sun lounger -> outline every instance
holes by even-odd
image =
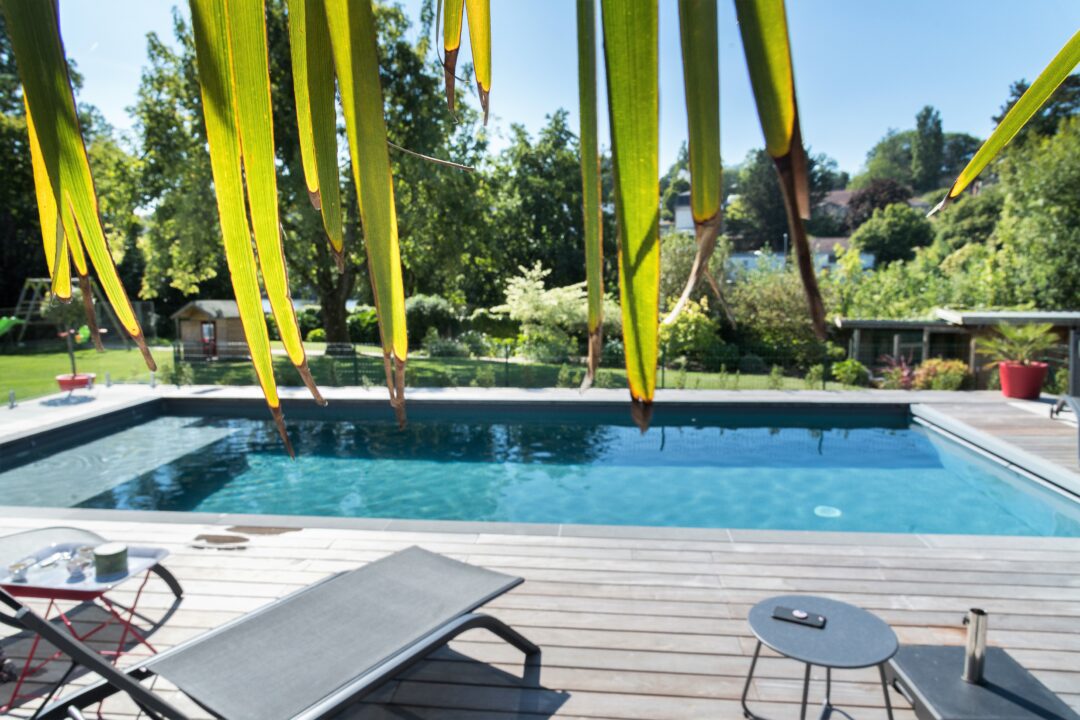
[[[355,702],[454,637],[472,628],[485,628],[524,652],[534,662],[541,649],[501,621],[473,611],[519,584],[524,580],[483,569],[413,547],[349,572],[334,575],[159,655],[123,673],[64,632],[43,621],[8,595],[0,597],[15,613],[15,617],[0,616],[7,625],[15,623],[40,634],[102,679],[43,710],[43,720],[81,717],[78,711],[119,692],[125,693],[152,716],[181,720],[185,714],[138,682],[155,675],[166,679],[212,715],[230,720],[328,717]]]

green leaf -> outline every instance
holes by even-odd
[[[263,0],[227,0],[224,6],[232,67],[233,95],[250,216],[263,284],[286,352],[313,396],[319,403],[324,403],[307,366],[306,355],[290,294],[279,220],[271,97],[264,8]]]
[[[236,123],[234,89],[227,17],[215,0],[191,0],[192,23],[204,116],[224,247],[232,283],[253,365],[264,395],[285,445],[292,451],[284,425],[273,369],[269,337],[262,305],[255,255],[252,246],[246,211],[242,176],[240,134]]]
[[[817,280],[804,222],[810,215],[810,203],[806,153],[802,142],[784,0],[735,0],[736,11],[759,117],[766,141],[766,151],[774,159],[784,200],[792,246],[806,295],[810,319],[816,335],[824,342],[828,332],[825,319],[825,310]]]
[[[961,193],[1004,148],[1042,106],[1064,80],[1080,62],[1080,31],[1077,31],[1068,41],[1005,116],[991,135],[984,143],[961,172],[945,197],[929,214],[936,212]]]
[[[334,73],[329,35],[325,20],[325,11],[321,0],[289,0],[289,27],[295,97],[301,154],[308,192],[314,206],[321,211],[324,228],[339,267],[343,267],[343,225],[338,171]]]
[[[717,17],[716,0],[679,0],[679,17],[689,136],[689,165],[691,177],[691,209],[695,224],[697,249],[688,279],[681,296],[664,321],[668,325],[675,321],[708,271],[708,263],[715,249],[720,226],[721,192],[721,175]],[[719,299],[727,311],[728,306],[721,295]]]
[[[404,369],[407,353],[404,295],[393,184],[390,167],[377,52],[375,21],[369,0],[325,0],[326,19],[330,32],[335,67],[337,72],[354,178],[357,188],[369,268],[378,317],[388,385],[392,405],[400,410],[404,401]]]
[[[448,107],[452,113],[455,107],[455,75],[457,60],[460,49],[460,43],[464,14],[464,0],[444,0],[443,15],[444,74]]]
[[[491,53],[490,0],[465,0],[466,12],[468,18],[471,50],[475,76],[477,84],[479,99],[484,112],[484,122],[486,126],[489,110],[489,97],[491,86]]]
[[[615,174],[615,197],[619,263],[619,281],[627,375],[633,401],[649,404],[654,398],[658,347],[660,249],[659,244],[659,162],[658,13],[657,0],[641,0],[631,3],[615,0],[602,0],[602,13],[612,146]]]
[[[69,301],[72,296],[71,271],[65,234],[56,201],[40,149],[39,142],[32,118],[27,107],[26,112],[27,127],[36,197],[47,267],[52,281],[51,288],[52,293],[62,300]]]
[[[596,55],[596,33],[595,0],[577,0],[578,65],[580,128],[580,155],[583,190],[583,205],[586,258],[586,275],[588,295],[588,314],[589,350],[587,373],[582,387],[590,386],[599,364],[602,347],[603,294],[602,223],[600,160],[597,136]]]
[[[3,9],[7,18],[7,28],[22,82],[28,119],[35,129],[37,160],[35,174],[35,182],[48,182],[48,190],[35,190],[39,197],[50,197],[64,224],[68,212],[73,220],[71,230],[65,229],[66,242],[78,266],[84,247],[96,271],[106,296],[120,323],[138,345],[148,367],[156,370],[156,364],[146,345],[142,331],[115,267],[100,220],[97,198],[75,107],[66,58],[60,37],[56,3],[37,0],[3,0]],[[52,253],[55,270],[65,272],[54,264],[60,262],[59,233],[51,219],[43,224],[43,230],[55,229],[42,240],[56,248]]]

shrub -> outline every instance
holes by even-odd
[[[684,357],[690,362],[701,365],[721,343],[719,336],[719,321],[709,313],[708,301],[705,297],[699,302],[689,301],[674,323],[662,325],[660,329],[660,341],[667,358]]]
[[[281,339],[276,320],[272,313],[266,313],[265,318],[267,326],[269,338],[271,340],[278,341]]]
[[[442,296],[418,294],[407,299],[405,304],[407,332],[410,338],[426,338],[429,328],[435,328],[440,335],[448,336],[457,330],[459,322],[458,315],[452,304]]]
[[[426,334],[423,339],[422,344],[423,349],[427,352],[430,357],[469,357],[469,350],[466,345],[453,339],[440,337],[438,330],[434,327],[429,327]]]
[[[908,390],[912,389],[914,382],[914,370],[905,357],[901,356],[882,355],[880,359],[886,365],[881,369],[882,375],[879,385],[882,389],[895,389]]]
[[[604,341],[601,353],[601,364],[605,366],[623,366],[625,363],[625,354],[623,342],[621,338],[611,338]]]
[[[739,360],[738,369],[739,373],[754,374],[762,374],[766,372],[766,364],[759,356],[752,353],[748,353]]]
[[[807,389],[816,389],[824,387],[825,371],[824,364],[817,364],[810,367],[807,371],[804,377],[804,383]]]
[[[806,301],[800,277],[793,267],[794,263],[788,263],[791,269],[778,271],[767,265],[742,274],[731,288],[730,299],[735,316],[738,320],[738,340],[742,347],[754,347],[757,354],[787,357],[802,368],[822,360],[822,345],[814,333],[808,318]],[[823,283],[821,288],[827,308],[832,305],[831,286]],[[735,366],[733,360],[728,367]]]
[[[1044,383],[1044,390],[1049,393],[1055,395],[1065,395],[1068,391],[1068,366],[1060,366],[1055,368],[1049,373]]]
[[[368,306],[359,306],[347,318],[347,325],[350,341],[359,344],[380,344],[377,314],[375,308]]]
[[[457,341],[467,347],[470,355],[477,357],[486,357],[490,355],[492,350],[490,340],[486,334],[475,330],[467,330],[457,336]]]
[[[580,368],[571,368],[568,364],[563,364],[560,368],[556,381],[556,387],[565,388],[572,388],[579,387],[583,379],[584,373]]]
[[[517,355],[540,362],[559,363],[566,362],[570,356],[577,353],[577,344],[576,340],[559,327],[524,325],[523,330],[523,335],[519,340]]]
[[[782,366],[778,365],[773,365],[769,373],[767,380],[767,387],[772,390],[779,390],[783,388],[784,380],[784,372]]]
[[[496,379],[495,368],[488,364],[481,364],[476,370],[472,385],[475,387],[482,387],[487,388],[494,387],[496,383]]]
[[[618,379],[615,373],[598,369],[594,381],[594,386],[598,388],[615,388],[619,387]]]
[[[495,312],[487,308],[478,308],[467,319],[468,328],[495,338],[514,338],[520,333],[520,322],[511,318],[507,313]]]
[[[310,305],[301,310],[297,315],[297,320],[302,336],[306,339],[311,331],[322,327],[321,311],[321,307],[317,305]]]
[[[949,360],[937,358],[931,358],[923,362],[916,370],[914,374],[913,385],[914,389],[923,390],[927,389],[938,390],[960,390],[968,384],[970,378],[970,374],[966,363],[960,360]]]
[[[309,342],[326,342],[326,333],[324,329],[317,327],[306,332],[305,340]]]
[[[162,379],[167,384],[172,384],[178,387],[185,385],[190,385],[194,383],[194,374],[193,369],[190,363],[181,362],[173,365],[166,365],[162,371]]]
[[[869,384],[870,374],[866,366],[854,359],[849,359],[836,363],[832,367],[832,373],[833,379],[847,386],[865,386]]]

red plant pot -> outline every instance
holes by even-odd
[[[1033,362],[1027,365],[1019,363],[1007,362],[1000,362],[999,367],[1000,382],[1002,392],[1005,397],[1021,399],[1036,399],[1040,397],[1042,387],[1048,371],[1048,364],[1041,362]]]
[[[66,374],[55,376],[61,391],[70,392],[79,389],[88,388],[92,387],[95,378],[95,374]]]

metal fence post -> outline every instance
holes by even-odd
[[[358,355],[355,346],[353,347],[352,358],[353,384],[355,386],[360,384],[359,375],[359,364]]]
[[[504,350],[504,387],[510,387],[509,372],[509,365],[510,345],[505,343],[503,350]]]
[[[667,347],[666,344],[660,347],[660,364],[661,376],[660,389],[666,389],[666,355]]]

